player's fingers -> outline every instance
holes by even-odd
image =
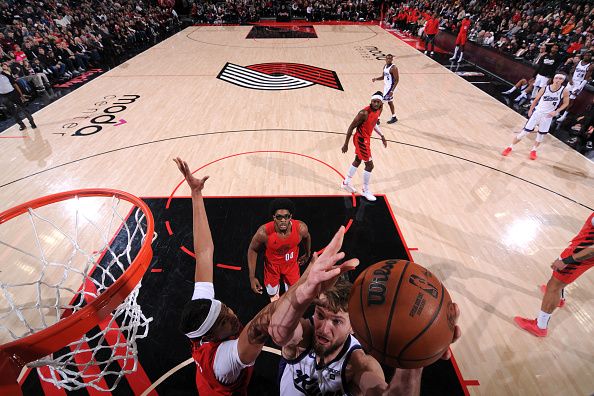
[[[336,254],[331,256],[325,255],[322,259],[318,261],[318,265],[322,270],[327,269],[332,267],[339,261],[344,258],[345,255],[344,252],[340,252]]]
[[[453,303],[454,311],[454,320],[456,324],[458,320],[460,315],[460,311],[459,306],[455,303]]]
[[[339,267],[342,273],[350,271],[356,268],[359,264],[359,260],[355,258],[350,260],[349,260],[340,265]]]
[[[461,336],[461,330],[459,326],[455,326],[455,328],[452,343],[456,342]]]
[[[322,282],[325,281],[330,280],[340,275],[341,273],[341,268],[340,270],[339,266],[328,271],[322,272],[319,277]]]
[[[325,249],[324,253],[328,252],[330,254],[334,254],[339,251],[339,250],[342,245],[343,240],[344,236],[344,230],[345,230],[344,226],[341,226]]]

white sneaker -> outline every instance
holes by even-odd
[[[521,94],[517,96],[514,100],[514,102],[519,102],[523,99],[527,99],[528,98],[526,94],[527,93],[522,92]]]
[[[349,183],[345,183],[345,181],[343,181],[341,185],[341,188],[346,191],[350,193],[355,193],[358,191]]]
[[[451,61],[454,61],[456,58],[456,56],[454,56],[448,59]]]
[[[562,116],[557,119],[557,122],[561,122],[560,123],[564,121],[566,119],[567,115],[567,113],[564,113]]]
[[[424,51],[424,54],[427,55],[428,53],[428,51]]]
[[[434,54],[434,51],[431,51],[431,56],[435,55]]]
[[[362,196],[369,201],[374,202],[372,201],[376,201],[377,198],[368,190],[363,190],[362,192]]]

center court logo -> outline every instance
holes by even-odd
[[[266,63],[244,66],[237,65],[228,62],[217,76],[217,78],[235,85],[250,89],[274,91],[281,90],[288,90],[304,88],[316,85],[320,85],[343,91],[343,89],[336,72],[309,65],[294,63]]]

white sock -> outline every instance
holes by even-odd
[[[351,181],[357,170],[357,167],[354,167],[352,164],[347,172],[347,175],[344,181],[345,181],[345,184],[347,184]]]
[[[457,56],[459,49],[458,45],[457,47],[456,45],[452,59],[453,58],[454,60]]]
[[[369,190],[369,183],[371,176],[371,172],[365,171],[363,171],[363,185],[364,190]]]
[[[395,113],[392,113],[392,118],[395,118],[396,117]]]
[[[552,314],[541,311],[540,311],[537,318],[537,326],[541,329],[546,329],[548,325],[549,320]]]
[[[537,151],[537,146],[533,146],[531,150],[532,151]]]

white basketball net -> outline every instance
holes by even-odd
[[[30,210],[17,218],[27,218],[32,227],[30,236],[14,238],[14,232],[9,233],[11,243],[5,241],[0,233],[0,258],[5,259],[7,255],[20,267],[31,268],[31,278],[24,282],[5,280],[5,274],[0,274],[0,336],[3,343],[31,335],[56,323],[64,316],[81,309],[112,285],[134,260],[146,235],[147,224],[144,213],[137,207],[118,197],[76,197],[69,200]],[[130,295],[96,327],[76,341],[49,356],[28,364],[29,367],[37,367],[40,378],[62,388],[74,390],[89,386],[104,391],[114,390],[123,376],[137,370],[137,340],[147,336],[150,318],[145,318],[137,301],[140,282]],[[64,212],[74,212],[69,221],[63,221]],[[59,249],[62,259],[56,260],[57,253]],[[14,239],[26,245],[22,248]],[[133,216],[125,217],[133,209]],[[119,226],[117,237],[111,242]],[[12,220],[0,226],[5,228]],[[57,206],[54,210],[45,208]]]

